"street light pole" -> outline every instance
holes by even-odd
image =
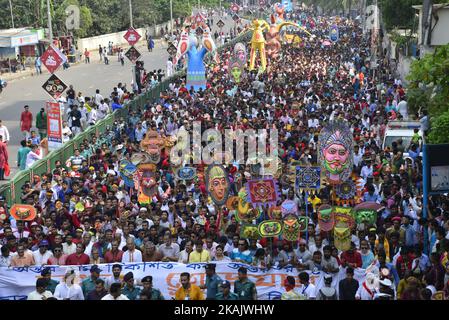
[[[14,19],[13,13],[12,4],[11,0],[9,0],[10,11],[11,15],[12,26],[13,30],[15,28]]]
[[[133,17],[132,6],[132,2],[133,1],[129,0],[129,4],[130,18],[130,27],[133,28]]]
[[[171,21],[170,19],[171,23],[171,35],[173,38],[173,2],[174,1],[170,0],[170,17]]]
[[[52,24],[52,20],[50,6],[50,0],[47,0],[47,12],[48,20],[49,38],[52,45],[53,43],[53,35]]]

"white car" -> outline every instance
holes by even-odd
[[[391,121],[387,123],[387,128],[385,133],[383,143],[381,148],[385,150],[386,146],[392,149],[392,143],[397,140],[402,139],[402,146],[407,150],[410,145],[412,138],[414,134],[414,129],[419,129],[419,134],[422,139],[422,144],[424,144],[424,135],[421,129],[421,125],[419,121]],[[408,152],[404,152],[404,157],[408,157]]]

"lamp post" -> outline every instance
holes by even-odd
[[[171,35],[173,38],[173,2],[174,1],[170,0],[170,17],[171,21],[170,19],[171,23]]]
[[[130,18],[130,26],[132,29],[133,25],[133,17],[132,6],[132,2],[133,1],[129,0],[129,4]]]
[[[10,11],[11,15],[12,28],[14,29],[15,28],[14,19],[12,6],[12,2],[13,1],[9,0]]]
[[[53,35],[52,24],[52,20],[50,6],[50,0],[47,0],[47,12],[48,20],[49,38],[52,45],[53,43]]]

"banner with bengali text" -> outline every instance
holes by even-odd
[[[132,271],[138,286],[143,277],[149,275],[153,276],[153,287],[159,289],[166,299],[171,299],[180,285],[180,274],[188,271],[191,275],[191,282],[196,285],[205,284],[205,263],[188,264],[157,262],[148,262],[144,263],[123,264],[121,276]],[[248,267],[248,278],[256,283],[258,300],[265,300],[279,299],[281,295],[285,291],[282,284],[287,276],[294,276],[299,287],[298,272],[294,267],[289,266],[282,268],[272,268],[268,270],[233,262],[216,262],[216,272],[221,279],[230,281],[232,291],[234,282],[238,279],[237,269],[242,266]],[[43,267],[39,266],[32,267],[0,267],[0,300],[22,300],[27,298],[28,294],[35,290],[36,281],[40,276]],[[90,264],[81,266],[49,266],[52,271],[52,279],[62,281],[65,273],[70,269],[76,270],[78,284],[90,275]],[[318,291],[323,285],[323,272],[309,272],[311,283],[315,284]],[[103,264],[99,266],[102,271],[100,276],[103,280],[112,276],[112,264]],[[333,275],[333,285],[338,291],[338,282],[345,277],[345,269],[341,268],[339,272]],[[365,277],[365,269],[356,269],[354,278],[362,283]]]

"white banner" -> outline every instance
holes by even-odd
[[[188,264],[155,262],[123,264],[121,278],[131,270],[138,285],[143,277],[149,275],[153,276],[153,287],[159,289],[166,299],[171,299],[180,285],[180,273],[185,272],[191,273],[191,282],[196,285],[205,284],[205,263]],[[230,281],[232,291],[234,282],[238,279],[237,270],[240,266],[248,267],[248,278],[256,284],[258,300],[272,300],[278,298],[285,291],[282,284],[287,276],[294,276],[299,287],[298,272],[294,267],[289,266],[282,268],[272,268],[268,270],[233,262],[216,262],[216,273],[224,280]],[[0,300],[19,300],[26,299],[29,293],[35,290],[36,279],[40,278],[43,267],[38,266],[34,267],[16,267],[12,268],[0,267]],[[68,269],[74,269],[79,283],[90,275],[90,264],[81,266],[49,266],[52,271],[52,279],[62,282],[64,275]],[[323,272],[309,272],[311,283],[315,284],[318,291],[323,285]],[[112,276],[112,264],[103,264],[99,266],[101,270],[100,278],[105,279]],[[332,286],[338,290],[338,284],[340,280],[345,278],[345,269],[341,268],[338,274],[334,274]],[[365,269],[356,269],[353,277],[361,283],[365,280]]]

